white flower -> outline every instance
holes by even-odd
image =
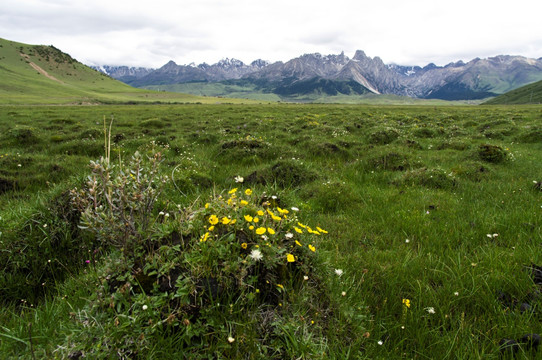
[[[335,274],[340,277],[343,273],[343,270],[341,269],[335,269]]]
[[[303,278],[306,282],[309,278],[309,277],[305,275]]]
[[[143,309],[144,311],[148,309],[148,306],[147,305],[143,305],[142,307],[142,311]]]
[[[159,215],[162,216],[165,214],[162,210],[160,213],[159,211]]]
[[[405,243],[409,243],[411,241],[409,239],[405,239]]]
[[[293,211],[297,211],[296,212],[300,210],[296,207],[291,207],[292,212]]]
[[[277,198],[277,196],[273,195],[271,198],[274,200],[278,199]]]
[[[456,296],[459,296],[459,292],[455,291],[457,292],[454,292],[455,297]]]
[[[243,183],[244,179],[244,178],[240,176],[236,176],[234,179],[236,183]]]
[[[251,259],[255,260],[256,261],[260,261],[263,257],[263,256],[260,250],[256,249],[253,249],[249,255]]]
[[[378,345],[383,345],[383,341],[381,340],[379,340],[378,343]]]
[[[435,310],[434,307],[427,307],[425,310],[430,314],[435,314]]]
[[[233,343],[235,340],[233,337],[229,336],[227,340],[228,340],[229,343]]]
[[[292,233],[289,232],[285,234],[285,238],[287,239],[291,239],[293,237],[293,233]]]
[[[342,291],[341,294],[343,297],[346,296],[346,292],[344,291]]]

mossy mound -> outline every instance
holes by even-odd
[[[19,125],[7,131],[7,137],[12,140],[22,145],[31,145],[40,142],[40,139],[35,128],[28,126],[23,125]]]
[[[469,149],[472,145],[468,143],[467,142],[458,140],[446,140],[448,141],[444,141],[436,146],[437,151],[438,150],[443,150],[448,149],[462,151]]]
[[[276,185],[285,188],[292,187],[296,187],[314,180],[318,177],[316,173],[310,170],[304,165],[294,161],[280,161],[270,166],[253,172],[244,179],[249,184]]]
[[[319,143],[309,142],[306,147],[307,148],[307,152],[314,156],[319,157],[329,157],[329,156],[346,158],[350,157],[350,153],[342,146],[334,143],[326,142]]]
[[[410,169],[413,165],[413,164],[408,155],[397,152],[390,152],[372,158],[368,160],[368,165],[370,169],[377,170],[400,171],[404,171]]]
[[[376,145],[383,145],[390,144],[398,138],[400,134],[396,129],[392,128],[387,128],[378,130],[371,133],[368,137],[368,143]]]
[[[421,186],[436,189],[450,189],[457,186],[457,181],[452,173],[448,173],[441,169],[433,169],[421,168],[404,173],[395,183],[398,185],[417,186]]]
[[[477,182],[487,179],[492,173],[492,169],[488,165],[478,161],[471,161],[462,163],[453,168],[452,171],[458,177],[472,181]]]
[[[478,148],[477,154],[481,160],[492,163],[502,163],[507,157],[507,152],[501,147],[496,145],[486,144],[481,144]]]
[[[527,130],[516,137],[516,141],[523,143],[542,143],[542,128],[533,128],[528,130]]]
[[[146,119],[148,120],[141,121],[138,125],[146,129],[161,129],[170,126],[170,124],[162,120],[158,119]]]
[[[412,133],[415,137],[422,138],[432,138],[436,137],[437,133],[432,129],[424,127],[420,128],[418,128],[413,131]]]
[[[355,192],[350,184],[338,181],[334,181],[332,182],[326,182],[322,184],[316,183],[310,185],[304,189],[302,195],[303,199],[310,202],[315,210],[319,212],[330,213],[342,212],[345,209],[352,208],[355,204],[361,202],[359,195]]]

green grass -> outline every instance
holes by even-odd
[[[49,46],[35,45],[29,45],[0,39],[0,72],[2,79],[0,86],[0,104],[64,104],[135,103],[153,103],[157,102],[168,103],[206,103],[210,104],[224,102],[221,98],[211,97],[206,98],[187,94],[170,93],[137,89],[111,78],[84,65],[57,49]],[[248,102],[246,100],[227,99],[229,103]]]
[[[433,106],[378,106],[316,104],[211,105],[93,106],[0,106],[0,242],[2,271],[19,282],[4,281],[1,290],[5,305],[0,312],[0,353],[6,358],[32,358],[31,345],[36,358],[64,358],[94,335],[98,337],[86,344],[103,344],[100,327],[115,335],[111,312],[90,310],[100,291],[99,278],[105,275],[116,255],[103,256],[93,268],[84,262],[89,240],[74,233],[58,242],[74,223],[61,217],[64,204],[57,195],[78,185],[89,172],[87,163],[103,154],[103,117],[113,118],[112,157],[148,150],[151,141],[168,146],[163,171],[175,180],[166,185],[162,207],[180,205],[184,209],[201,207],[213,194],[239,187],[278,196],[282,208],[298,207],[305,223],[318,224],[330,233],[315,242],[326,291],[314,286],[304,296],[294,297],[273,314],[282,314],[262,339],[250,312],[223,312],[215,321],[230,328],[215,327],[207,342],[194,337],[192,344],[181,334],[168,331],[150,335],[154,345],[140,351],[143,358],[163,358],[184,352],[194,357],[259,358],[258,353],[277,358],[373,359],[378,358],[500,359],[499,341],[503,338],[519,339],[525,334],[542,332],[539,300],[528,266],[542,263],[542,192],[533,185],[542,180],[540,122],[542,114],[538,106],[499,107]],[[502,162],[488,161],[479,151],[487,144],[500,147],[506,156]],[[541,352],[530,354],[525,345],[517,358],[541,358]],[[234,344],[227,343],[227,332],[237,333]],[[245,177],[245,184],[235,184],[234,176]],[[25,272],[29,263],[42,272]],[[339,279],[334,273],[334,268],[345,271]],[[527,302],[533,311],[519,309]],[[514,301],[501,301],[502,293]],[[80,261],[69,262],[68,253]],[[409,309],[402,301],[410,299]]]
[[[542,81],[539,81],[526,85],[496,97],[487,101],[486,104],[490,105],[525,104],[539,104],[542,100]]]

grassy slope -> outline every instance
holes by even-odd
[[[67,104],[100,103],[145,102],[191,102],[214,103],[224,101],[216,98],[204,98],[188,94],[168,93],[137,89],[110,78],[78,62],[67,55],[52,47],[36,45],[29,45],[0,39],[0,75],[2,79],[0,86],[0,104]],[[230,98],[227,102],[242,102]],[[40,68],[44,71],[38,71],[35,66]]]
[[[22,181],[35,178],[22,192],[2,194],[1,214],[5,229],[11,227],[39,190],[47,189],[46,180],[60,184],[85,170],[82,165],[102,152],[99,118],[104,114],[115,114],[113,135],[121,135],[114,146],[130,155],[134,150],[146,148],[151,140],[170,144],[166,173],[182,164],[177,182],[188,197],[181,197],[171,185],[172,200],[180,197],[186,207],[198,198],[203,203],[213,191],[234,187],[233,177],[271,166],[280,159],[291,159],[303,169],[318,172],[318,180],[292,187],[254,185],[255,190],[277,194],[286,206],[299,206],[308,222],[321,224],[331,233],[316,246],[331,268],[342,268],[344,285],[335,296],[368,316],[364,321],[368,335],[354,334],[344,341],[327,343],[323,349],[331,358],[373,359],[382,358],[499,358],[498,341],[505,337],[517,339],[524,334],[542,332],[540,311],[519,311],[520,304],[535,287],[525,265],[542,263],[540,250],[542,216],[540,191],[534,190],[532,180],[542,180],[539,107],[389,107],[285,104],[268,106],[211,106],[7,107],[0,107],[1,147],[8,155],[1,159],[2,166]],[[59,287],[60,295],[34,309],[7,307],[0,312],[0,352],[16,358],[20,353],[30,360],[28,323],[33,322],[34,346],[39,357],[53,358],[52,351],[65,344],[66,337],[85,330],[72,320],[70,313],[77,312],[89,296],[80,284],[96,281],[84,274]],[[503,163],[489,163],[479,159],[478,145],[488,143],[501,146],[511,154]],[[37,140],[25,146],[9,138],[14,125],[32,126]],[[200,188],[181,181],[183,174],[197,174],[211,178],[214,186]],[[266,146],[252,148],[222,146],[248,136],[264,139]],[[318,329],[296,332],[286,348],[291,351],[296,341],[319,341]],[[309,320],[318,316],[305,307],[293,321],[306,329],[311,327]],[[40,175],[49,165],[65,169],[55,181]],[[503,304],[497,297],[501,290],[517,300],[516,304]],[[183,348],[164,346],[162,358]],[[401,303],[406,297],[412,302],[409,310]],[[304,358],[324,358],[321,351]],[[538,310],[542,302],[528,300]],[[245,345],[235,341],[241,355]],[[399,137],[386,138],[386,132]],[[425,173],[424,168],[438,172]]]
[[[520,104],[540,104],[542,101],[542,81],[539,81],[516,89],[494,98],[484,103],[489,105]]]

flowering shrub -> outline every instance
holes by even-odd
[[[89,310],[91,317],[85,313],[77,320],[92,327],[80,338],[76,347],[96,356],[119,354],[129,356],[146,353],[153,346],[151,338],[172,330],[189,347],[200,349],[201,334],[215,334],[210,342],[221,343],[225,338],[230,344],[235,342],[235,324],[260,324],[251,336],[262,338],[279,329],[281,311],[291,303],[299,302],[300,296],[309,299],[319,294],[313,303],[327,302],[316,260],[320,238],[328,232],[318,226],[305,225],[297,216],[298,209],[282,207],[277,196],[258,195],[251,189],[232,189],[212,198],[199,209],[175,207],[171,214],[165,209],[153,217],[158,197],[167,178],[159,175],[160,152],[146,159],[137,152],[128,165],[114,167],[105,160],[93,163],[86,190],[72,190],[73,201],[81,211],[82,226],[93,232],[102,245],[119,249],[123,256],[115,257],[115,251],[100,277],[101,286]],[[106,339],[98,348],[93,345],[96,336]],[[268,320],[271,315],[276,320],[272,323]]]
[[[306,276],[311,275],[314,256],[317,250],[317,244],[321,236],[325,235],[327,231],[317,226],[313,228],[299,221],[296,210],[281,208],[277,197],[258,196],[250,189],[240,190],[234,187],[226,195],[221,195],[207,203],[204,208],[194,214],[194,227],[201,231],[196,250],[189,255],[193,274],[197,274],[198,278],[214,278],[220,290],[236,289],[240,298],[250,301],[256,298],[265,303],[277,303],[283,292],[290,288],[297,288]]]

